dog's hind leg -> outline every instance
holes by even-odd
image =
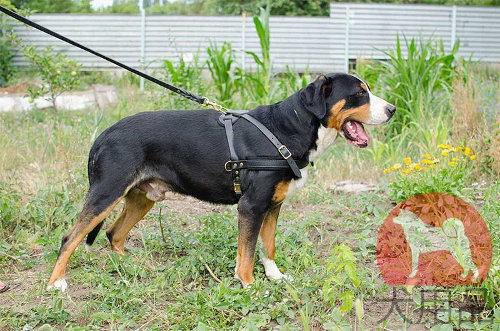
[[[119,217],[106,232],[112,248],[114,252],[121,255],[125,254],[124,245],[126,237],[135,224],[141,220],[153,206],[155,202],[147,198],[145,193],[137,189],[133,189],[125,196],[125,202],[122,213]]]
[[[260,231],[260,236],[262,241],[262,245],[267,254],[267,257],[262,251],[260,254],[260,260],[264,267],[266,276],[272,280],[286,279],[288,280],[292,278],[281,273],[276,264],[274,260],[275,250],[275,237],[277,221],[281,207],[281,203],[271,207],[265,217],[262,225]]]
[[[89,233],[94,229],[102,222],[121,199],[122,195],[118,191],[105,193],[97,189],[91,189],[88,194],[82,211],[79,216],[77,221],[73,226],[69,233],[63,237],[61,247],[55,265],[48,283],[47,289],[57,288],[65,292],[67,285],[64,279],[68,262],[73,252],[85,237]]]

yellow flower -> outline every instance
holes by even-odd
[[[390,171],[389,167],[388,169],[387,167],[385,170],[384,168],[384,173],[389,173]]]
[[[444,156],[448,156],[448,151],[446,150],[441,153],[443,157]]]
[[[407,174],[407,175],[411,173],[413,171],[409,169],[407,170],[406,171],[405,173]]]
[[[390,169],[395,168],[393,170],[401,168],[401,163],[398,163],[394,164],[394,166]]]
[[[457,147],[455,148],[455,152],[458,152],[464,149],[462,146]]]
[[[456,161],[457,159],[458,158],[454,157],[453,156],[452,161]]]
[[[423,154],[422,157],[423,158],[429,159],[432,158],[432,155],[428,154]]]
[[[420,164],[416,164],[415,168],[416,170],[420,170],[421,168]]]
[[[438,146],[442,149],[446,149],[447,148],[447,144],[443,144],[443,143]]]
[[[423,171],[427,170],[427,167],[422,167],[421,170]]]
[[[421,161],[423,164],[429,165],[433,163],[431,160],[425,159]]]
[[[389,182],[393,182],[393,180],[391,179],[389,179]]]
[[[76,71],[72,71],[71,74],[71,76],[76,76]]]
[[[407,157],[405,158],[404,158],[403,162],[407,165],[409,165],[411,162],[411,158]]]
[[[464,151],[465,156],[466,155],[469,155],[471,151],[472,150],[468,147],[466,147]]]
[[[450,166],[454,166],[455,164],[455,162],[454,161],[450,161],[449,164]]]
[[[436,167],[433,165],[428,166],[432,169]]]
[[[476,157],[476,155],[474,154],[470,156],[470,160],[474,160]]]

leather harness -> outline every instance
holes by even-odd
[[[300,169],[305,168],[310,162],[306,159],[294,159],[288,148],[278,140],[276,136],[266,127],[256,119],[247,113],[249,111],[241,111],[231,110],[227,113],[220,116],[219,122],[224,125],[230,153],[230,160],[225,163],[224,170],[232,174],[234,190],[238,198],[242,196],[241,183],[241,169],[276,171],[290,168],[293,172],[296,178],[302,178]],[[275,146],[281,157],[280,159],[259,158],[247,160],[240,160],[236,152],[234,145],[233,123],[240,118],[243,118],[252,124]]]

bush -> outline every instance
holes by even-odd
[[[44,84],[36,86],[29,86],[27,92],[32,102],[38,97],[43,97],[52,103],[54,109],[57,109],[56,104],[56,97],[66,91],[70,91],[76,88],[79,84],[79,71],[81,66],[75,61],[71,59],[59,52],[54,52],[51,47],[46,47],[41,53],[34,46],[25,46],[23,49],[24,55],[29,62],[31,69],[39,73]]]
[[[11,79],[16,71],[16,67],[13,65],[12,61],[13,57],[12,48],[18,44],[18,39],[16,35],[12,33],[12,27],[4,22],[3,15],[0,24],[0,38],[1,36],[0,45],[0,87],[4,87],[8,85]],[[0,0],[0,5],[12,10],[15,10],[15,7],[11,4],[9,0]]]
[[[10,49],[11,44],[5,39],[0,41],[0,87],[4,87],[7,86],[10,80],[15,72],[15,68],[12,63],[13,54]]]

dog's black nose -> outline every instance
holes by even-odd
[[[391,114],[389,115],[393,115],[394,114],[396,110],[396,106],[392,105],[393,104],[388,104],[387,109],[386,107],[387,111]]]

